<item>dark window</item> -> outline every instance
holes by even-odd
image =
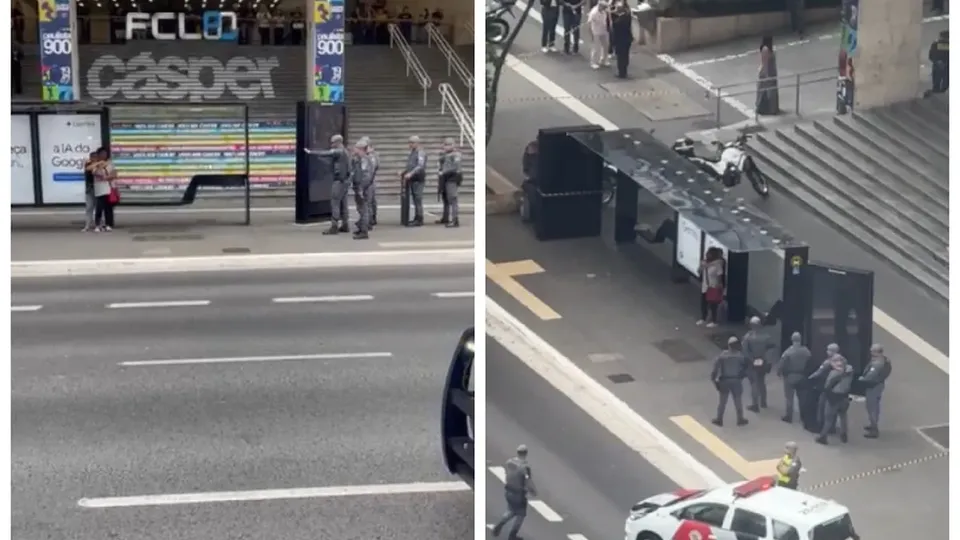
[[[799,534],[794,527],[778,521],[774,520],[772,524],[774,540],[800,540]]]
[[[718,527],[722,527],[728,510],[728,506],[720,504],[710,503],[701,503],[697,504],[693,504],[677,511],[673,515],[677,518],[683,520],[690,520],[704,523]]]
[[[734,532],[748,534],[760,538],[766,538],[767,532],[766,517],[758,514],[740,509],[734,511],[733,519],[730,527]]]

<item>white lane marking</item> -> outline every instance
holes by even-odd
[[[164,208],[124,209],[122,206],[115,211],[120,215],[152,215],[175,214],[217,214],[245,212],[245,208],[180,208],[176,209]],[[82,214],[81,209],[75,210],[11,210],[11,216],[78,216]],[[251,213],[290,213],[291,207],[256,207],[251,209]],[[401,209],[400,205],[379,205],[378,209],[397,210]],[[424,208],[430,210],[439,210],[443,206],[436,204],[424,204]],[[460,203],[459,206],[466,209],[474,207],[474,203]]]
[[[119,362],[118,366],[132,367],[210,364],[239,363],[274,362],[291,361],[356,359],[391,358],[393,353],[385,352],[369,352],[365,353],[327,353],[292,355],[261,356],[224,357],[170,359]]]
[[[563,518],[548,505],[543,501],[539,499],[533,499],[529,501],[529,505],[537,511],[545,519],[550,522],[562,522]],[[502,483],[505,483],[505,470],[503,467],[494,466],[488,467],[488,471]]]
[[[381,242],[377,244],[381,247],[395,249],[426,248],[443,248],[466,247],[472,247],[475,241],[471,240],[430,241],[409,241]]]
[[[461,482],[416,482],[418,483],[364,485],[236,491],[166,494],[121,497],[83,498],[78,501],[78,505],[85,508],[120,508],[232,502],[240,502],[296,499],[399,495],[469,491],[470,487]]]
[[[755,48],[740,53],[730,54],[722,56],[697,60],[683,64],[685,67],[693,67],[744,58],[760,54],[758,50]],[[784,49],[795,47],[807,44],[813,42],[814,38],[809,39],[796,40],[776,45],[773,49],[778,52]],[[818,35],[815,39],[818,41],[826,41],[836,39],[840,37],[840,32]],[[949,20],[949,15],[936,16],[924,18],[921,22],[928,23]]]
[[[489,297],[486,300],[486,333],[563,394],[606,429],[680,486],[687,488],[700,488],[715,487],[724,484],[724,480],[649,422],[594,378],[581,370],[558,350],[528,328]]]
[[[20,306],[11,306],[11,312],[33,312],[41,310],[44,307],[41,305],[24,305]]]
[[[279,297],[271,299],[273,303],[282,304],[313,303],[355,302],[362,301],[369,301],[375,298],[371,295],[335,295],[331,296],[299,297]]]
[[[475,296],[473,291],[465,291],[463,292],[442,292],[432,293],[431,296],[442,299],[468,298],[472,298]]]
[[[610,121],[543,75],[514,57],[508,55],[508,62],[513,62],[510,66],[515,72],[549,96],[557,100],[557,103],[565,107],[582,118],[589,123],[601,126],[606,130],[615,131],[621,128]],[[897,339],[920,356],[949,375],[948,356],[879,308],[875,306],[873,310],[873,317],[874,323]],[[685,70],[693,74],[688,76],[699,76],[689,70]],[[703,83],[709,85],[708,81]]]
[[[126,309],[149,308],[189,307],[196,307],[209,306],[212,302],[208,300],[183,300],[179,301],[166,301],[144,302],[115,303],[107,304],[105,308],[112,309]]]
[[[567,536],[568,540],[588,540],[587,537],[581,534],[577,533],[572,533],[574,534],[568,534]]]

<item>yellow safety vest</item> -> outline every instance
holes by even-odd
[[[776,468],[777,472],[777,480],[779,484],[785,485],[790,483],[791,479],[789,472],[793,464],[793,459],[788,455],[784,455],[779,462]]]

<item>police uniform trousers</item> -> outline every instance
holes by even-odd
[[[751,407],[767,407],[767,393],[766,378],[767,374],[764,368],[751,368],[748,372],[748,378],[750,383],[751,397]]]
[[[724,417],[725,411],[729,398],[733,399],[737,420],[744,419],[743,404],[742,400],[743,388],[742,380],[733,378],[722,378],[716,384],[719,395],[719,400],[716,419],[722,422]]]
[[[820,436],[824,437],[829,434],[839,421],[839,427],[838,431],[839,435],[844,436],[848,435],[848,411],[850,402],[847,395],[830,394],[826,396],[824,405],[824,422],[821,427]]]
[[[375,226],[377,224],[378,208],[376,194],[376,180],[370,185],[370,197],[371,225]]]
[[[408,180],[409,184],[410,195],[414,208],[414,221],[422,222],[424,218],[424,200],[425,180],[424,176],[418,175]]]
[[[347,199],[349,187],[347,181],[333,181],[331,188],[331,206],[333,226],[347,227],[349,220],[349,207]]]
[[[357,211],[359,215],[357,226],[359,232],[365,233],[369,232],[370,226],[370,200],[372,184],[364,186],[354,185],[355,202],[357,207]]]
[[[871,431],[877,431],[879,422],[881,397],[885,387],[885,383],[880,383],[865,390],[864,394],[865,400],[865,405],[868,418],[868,424],[867,429]]]
[[[441,177],[441,188],[440,192],[443,205],[443,209],[441,222],[445,223],[452,222],[458,222],[459,212],[458,194],[460,177],[459,174],[452,174],[445,178]]]
[[[948,91],[949,65],[944,62],[934,62],[931,69],[932,83],[932,91],[936,93],[942,93]]]
[[[507,538],[512,540],[516,538],[527,514],[527,498],[525,493],[515,491],[508,489],[504,492],[507,505],[507,510],[495,526],[493,530],[494,534],[498,535],[504,526],[511,520],[514,520],[510,532]]]
[[[787,373],[783,377],[783,388],[785,404],[785,413],[784,418],[792,419],[794,415],[794,410],[795,402],[800,400],[797,385],[801,383],[804,379],[803,374]]]

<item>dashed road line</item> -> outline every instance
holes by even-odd
[[[233,363],[258,363],[292,361],[325,360],[363,359],[386,358],[392,358],[392,352],[366,352],[364,353],[326,353],[291,355],[260,356],[222,357],[169,359],[155,360],[131,361],[121,362],[117,365],[124,367],[140,367],[186,365],[218,364]]]
[[[11,312],[35,312],[40,310],[44,307],[41,305],[24,305],[20,306],[11,306]]]
[[[273,298],[272,302],[278,304],[318,303],[350,302],[369,301],[374,300],[374,296],[370,295],[333,295],[331,296],[317,296],[287,297],[281,297]]]
[[[588,540],[586,536],[583,535],[578,533],[573,533],[575,534],[568,534],[567,536],[568,540]]]
[[[107,309],[129,309],[152,308],[190,307],[197,307],[210,306],[211,300],[180,300],[178,301],[135,302],[121,303],[113,303],[105,305]]]
[[[529,506],[536,510],[543,518],[549,522],[554,523],[562,522],[563,518],[546,503],[539,499],[534,499],[529,501]],[[505,471],[503,467],[493,466],[495,467],[488,467],[489,472],[498,479],[501,483],[505,483]]]
[[[431,296],[442,299],[469,298],[474,298],[474,291],[465,291],[463,292],[440,292],[432,293]]]

